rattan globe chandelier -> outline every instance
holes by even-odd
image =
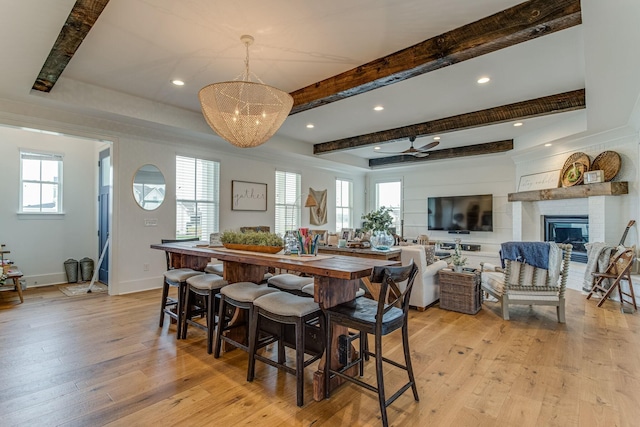
[[[233,145],[242,148],[249,148],[261,145],[274,135],[283,123],[291,110],[293,103],[293,98],[287,93],[274,87],[265,84],[256,76],[257,82],[251,81],[249,70],[249,47],[255,39],[248,35],[242,35],[241,40],[246,46],[245,72],[234,80],[207,85],[199,91],[199,98],[203,114],[210,127],[221,137]]]

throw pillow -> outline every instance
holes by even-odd
[[[425,248],[426,260],[426,264],[429,265],[433,264],[435,261],[435,246],[433,245],[426,245]]]

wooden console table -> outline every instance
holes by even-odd
[[[330,254],[366,258],[401,261],[401,248],[394,248],[389,250],[383,251],[372,249],[350,248],[341,248],[334,246],[320,246],[318,249],[318,253],[325,254]]]
[[[14,287],[15,289],[18,293],[20,300],[21,303],[25,302],[24,301],[21,285],[19,281],[19,279],[23,277],[23,273],[20,271],[16,270],[10,271],[4,274],[8,275],[7,276],[7,281],[11,279],[13,280]],[[0,285],[0,287],[2,287],[11,286],[6,283],[4,285]]]

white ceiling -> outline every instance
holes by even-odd
[[[254,35],[255,43],[250,47],[251,71],[266,83],[290,92],[520,3],[516,0],[327,0],[323,1],[257,0],[231,1],[190,0],[111,0],[49,95],[30,90],[75,0],[0,0],[0,47],[3,59],[0,98],[27,103],[37,103],[146,126],[186,128],[197,134],[210,132],[201,116],[197,94],[200,88],[215,81],[232,80],[243,72],[245,50],[239,39],[242,34]],[[601,56],[610,54],[611,47],[601,42],[588,49],[583,40],[592,39],[596,27],[602,38],[619,39],[621,30],[615,23],[617,18],[638,12],[638,2],[623,0],[604,2],[632,10],[614,13],[594,0],[582,0],[584,24],[369,92],[288,117],[275,138],[300,146],[298,152],[311,154],[312,144],[413,124],[587,87],[587,110],[529,119],[518,129],[507,123],[443,135],[438,149],[515,138],[517,151],[519,138],[539,144],[549,141],[549,129],[554,129],[552,140],[576,131],[577,121],[585,131],[594,105],[611,92],[625,98],[617,112],[606,106],[608,122],[598,126],[625,125],[640,89],[637,83],[629,90],[603,89],[603,85],[629,85],[624,81],[617,81],[609,69],[597,65],[591,74],[585,64],[600,64]],[[348,151],[349,155],[365,158],[378,157],[370,147]],[[409,146],[409,141],[386,144],[384,151],[403,150]],[[636,68],[638,59],[612,57],[610,62],[629,61]],[[283,145],[269,140],[263,147],[279,151]],[[492,81],[484,86],[476,83],[477,78],[486,74]],[[169,82],[177,78],[186,81],[185,87],[176,87]],[[416,140],[416,147],[431,142],[431,136]],[[598,76],[607,73],[615,81],[602,82]],[[374,105],[384,105],[384,112],[373,112]],[[613,28],[602,29],[600,19]],[[306,129],[308,123],[314,123],[315,129]]]

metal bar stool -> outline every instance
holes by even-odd
[[[267,280],[268,285],[276,288],[302,296],[306,296],[302,291],[305,286],[314,284],[314,277],[306,277],[288,273],[284,273],[282,274],[274,275]]]
[[[254,305],[256,310],[252,319],[249,335],[249,356],[248,381],[252,381],[255,376],[255,359],[283,370],[296,376],[296,384],[297,406],[303,406],[304,398],[304,368],[320,358],[324,349],[324,344],[317,353],[310,353],[305,346],[305,337],[307,333],[307,328],[314,328],[318,341],[323,342],[324,330],[324,317],[317,303],[307,297],[298,296],[287,292],[278,292],[269,294],[256,299]],[[278,340],[278,362],[257,353],[259,331],[262,319],[268,319],[281,325]],[[286,324],[295,325],[295,341],[294,346],[296,353],[295,369],[287,365],[284,355],[285,339],[284,328]],[[305,361],[305,355],[308,351],[312,356]]]
[[[221,277],[215,274],[206,274],[189,277],[186,281],[188,287],[186,292],[185,307],[184,325],[182,329],[182,339],[186,338],[189,324],[197,327],[206,331],[207,335],[207,353],[212,354],[214,332],[216,324],[215,294],[216,296],[222,287],[227,286],[228,282]],[[194,311],[194,302],[192,297],[199,296],[204,299],[204,307]],[[206,326],[193,320],[193,316],[199,314],[205,314],[206,318]]]
[[[248,339],[246,333],[249,324],[254,315],[254,300],[264,295],[272,293],[281,292],[276,289],[263,285],[257,285],[251,282],[238,282],[222,287],[219,294],[220,298],[218,313],[218,326],[216,329],[215,340],[214,357],[219,359],[221,351],[222,341],[228,343],[247,352],[249,351]],[[240,321],[233,308],[238,309],[246,310],[246,321]],[[234,337],[231,332],[238,330],[241,327],[245,327],[245,334],[242,335],[243,338]]]
[[[205,273],[188,268],[184,268],[174,269],[171,262],[171,257],[169,252],[165,252],[167,267],[167,271],[164,273],[159,323],[159,327],[163,326],[165,314],[169,316],[177,322],[177,339],[180,339],[183,320],[184,309],[183,304],[185,296],[186,284],[186,280],[190,277]],[[198,238],[190,239],[162,239],[162,243],[169,243],[191,241],[198,241]],[[173,298],[169,297],[169,287],[174,287],[178,289],[177,297]]]

